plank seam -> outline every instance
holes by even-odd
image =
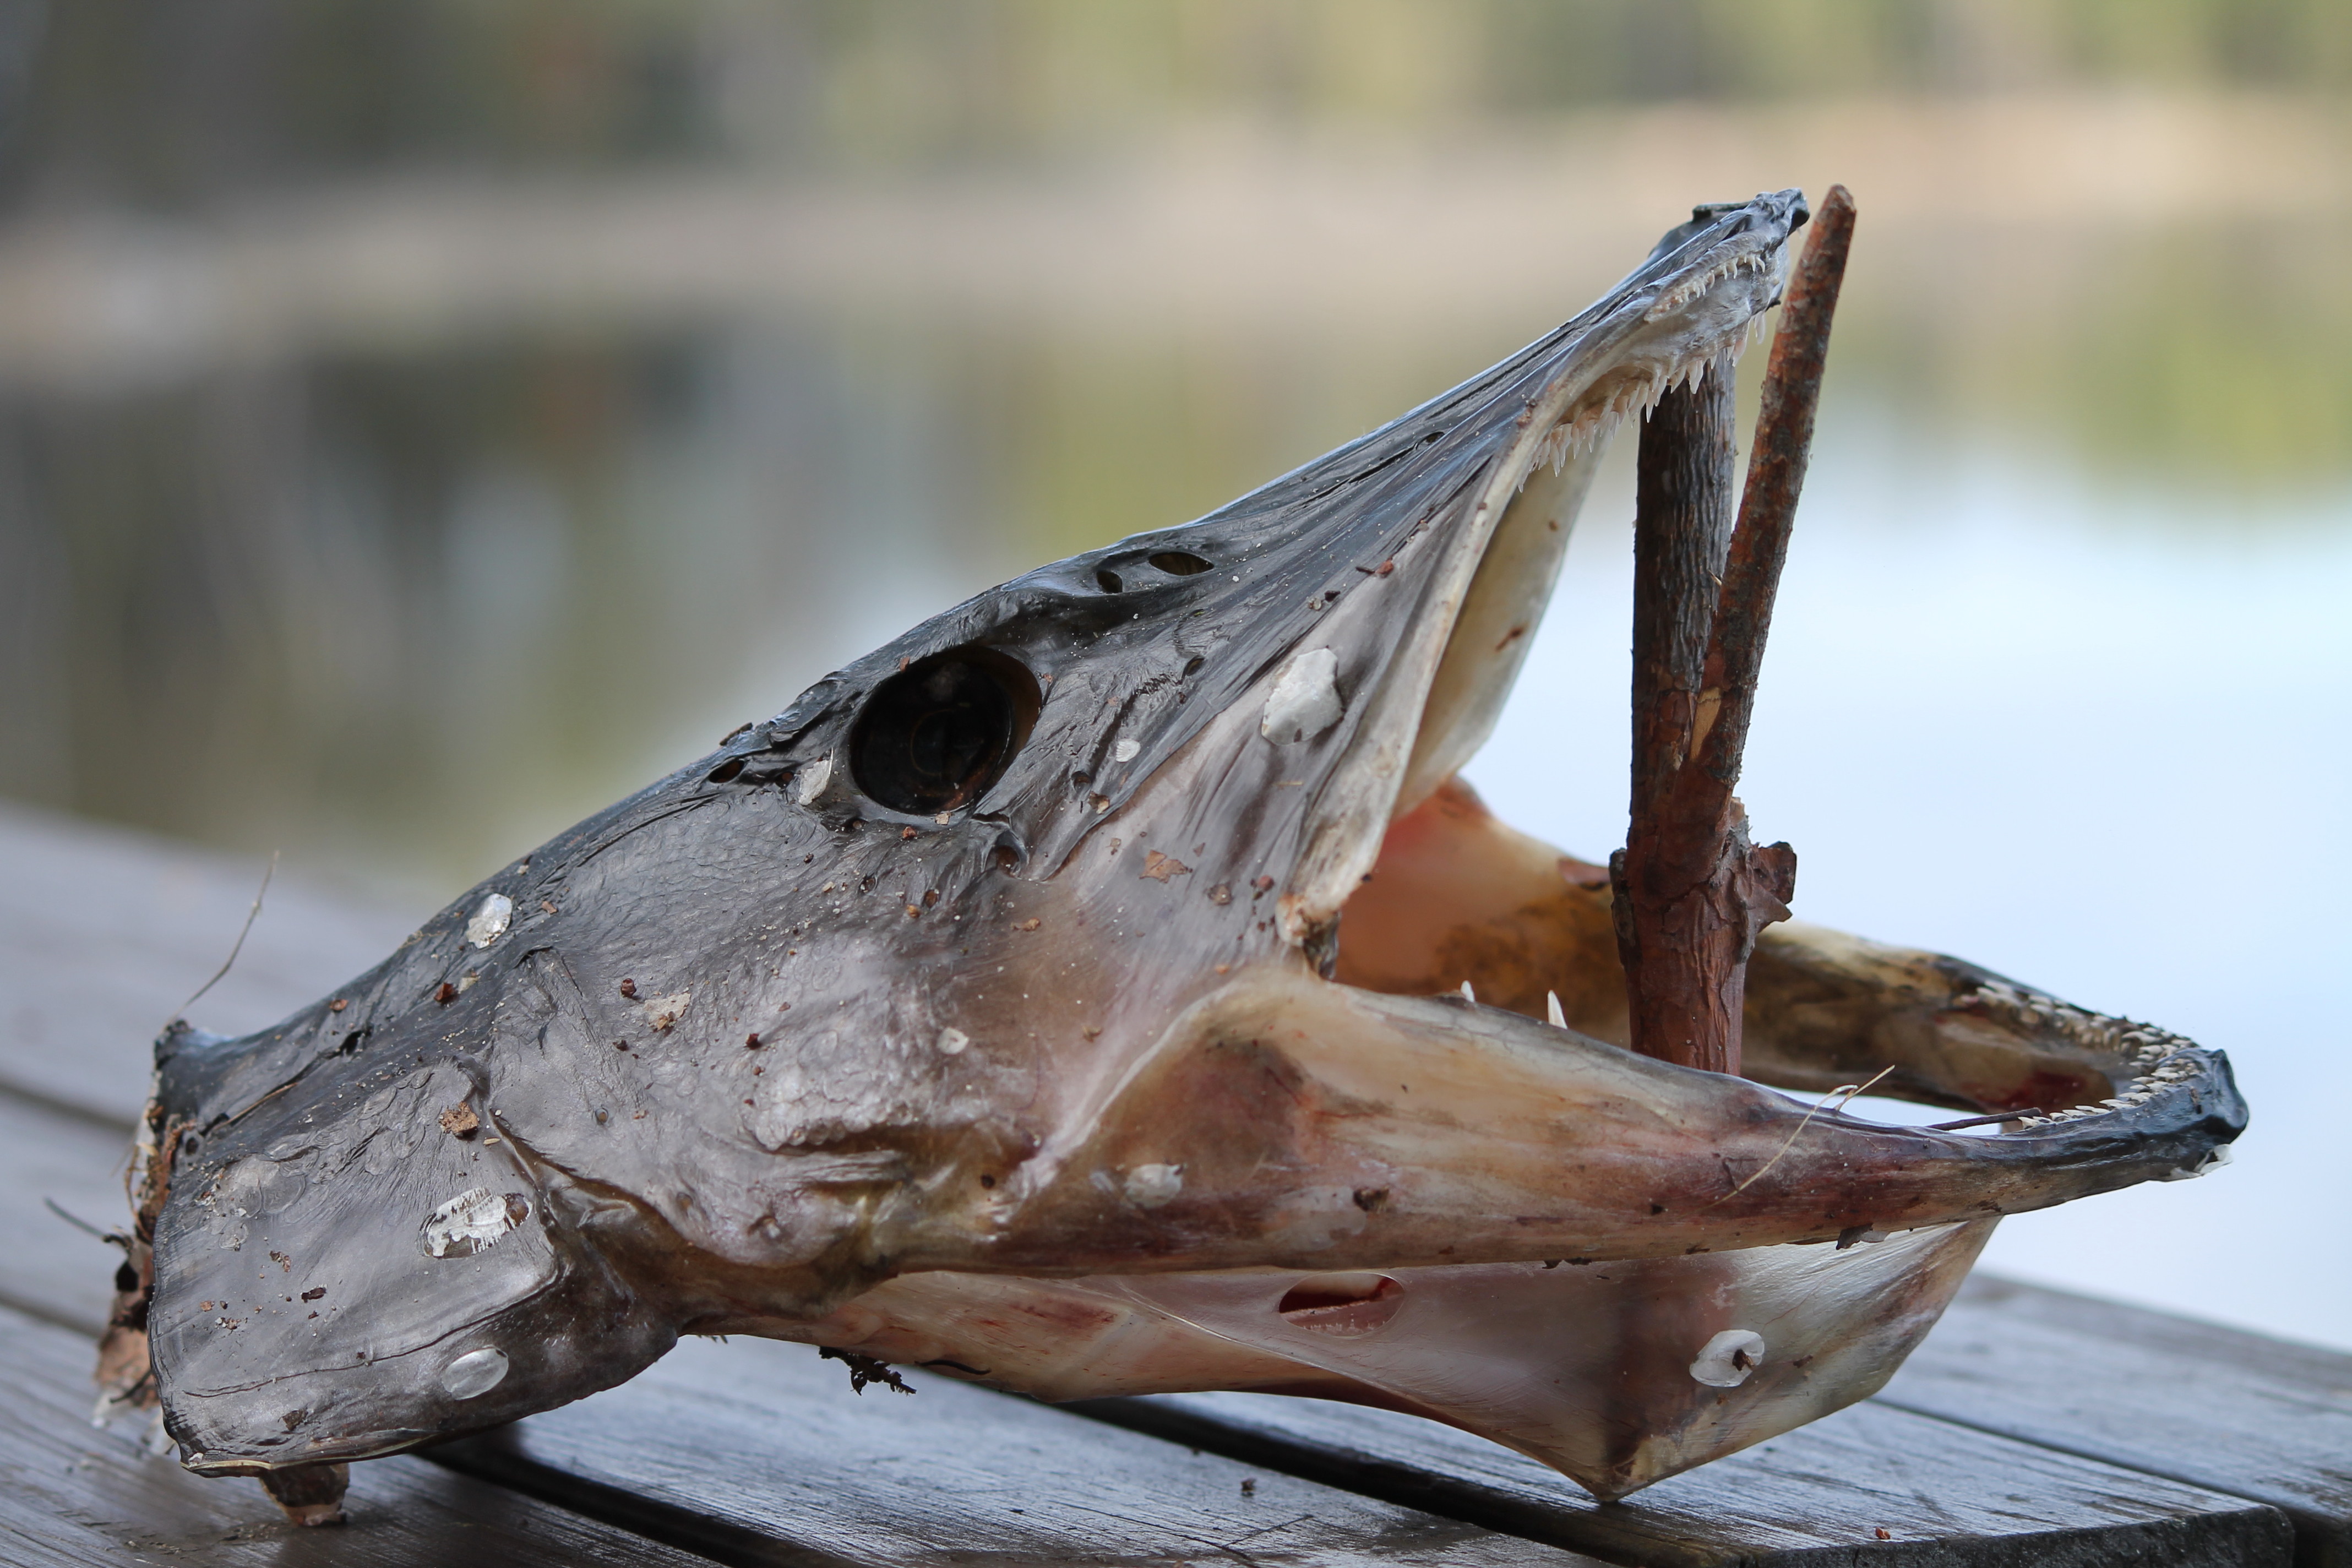
[[[1873,1402],[1910,1414],[2027,1446],[2235,1499],[2281,1514],[2295,1529],[2298,1562],[2309,1552],[2352,1539],[2352,1522],[2318,1512],[2306,1504],[2249,1492],[2240,1484],[2180,1473],[2147,1464],[2011,1431],[1883,1394],[1873,1396]],[[2314,1536],[2336,1537],[2333,1542]]]
[[[5,1076],[0,1076],[0,1098],[14,1100],[29,1109],[130,1139],[136,1132],[137,1120],[107,1112],[69,1099],[60,1097]]]
[[[417,1452],[417,1457],[449,1470],[646,1539],[734,1568],[856,1568],[855,1560],[775,1537],[653,1497],[568,1475],[511,1450],[501,1452],[503,1434],[490,1433]]]

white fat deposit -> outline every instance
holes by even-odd
[[[487,1187],[475,1187],[436,1206],[424,1224],[422,1234],[425,1251],[434,1258],[470,1256],[488,1248],[529,1214],[529,1202],[520,1194],[499,1195]]]
[[[830,781],[833,764],[831,756],[826,756],[806,766],[800,772],[796,791],[796,800],[803,805],[810,805],[824,792]]]
[[[478,949],[487,948],[508,930],[511,922],[514,905],[507,895],[493,893],[487,897],[467,922],[465,934],[468,943]]]
[[[1759,1333],[1745,1330],[1724,1330],[1709,1339],[1688,1367],[1694,1380],[1709,1386],[1725,1388],[1740,1386],[1762,1363],[1768,1344]]]
[[[951,1056],[960,1054],[968,1047],[970,1041],[968,1035],[960,1029],[951,1026],[941,1029],[937,1039],[937,1047],[941,1053]]]
[[[1260,734],[1277,744],[1296,743],[1318,737],[1338,721],[1345,709],[1336,685],[1337,656],[1330,648],[1313,648],[1297,655],[1277,679],[1266,702]]]
[[[1116,742],[1113,749],[1114,761],[1119,763],[1131,762],[1139,755],[1141,748],[1139,742],[1131,739],[1122,739]]]
[[[1136,1166],[1127,1173],[1123,1185],[1128,1199],[1141,1208],[1155,1208],[1163,1205],[1178,1195],[1182,1186],[1181,1165],[1154,1163]]]

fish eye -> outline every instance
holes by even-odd
[[[965,647],[930,656],[877,684],[853,727],[849,749],[851,771],[860,789],[887,809],[909,815],[932,815],[971,805],[997,781],[1027,738],[1041,702],[1037,682],[1024,665],[992,648]]]

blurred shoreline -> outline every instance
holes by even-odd
[[[2041,268],[1980,265],[2008,247],[2096,273],[2103,254],[2149,230],[2261,230],[2290,247],[2300,226],[2341,224],[2352,208],[2352,115],[2339,100],[2274,95],[2081,90],[2025,96],[1738,106],[1696,103],[1627,106],[1435,134],[1291,132],[1240,121],[1191,123],[1144,149],[951,174],[800,176],[691,164],[567,176],[411,172],[236,198],[178,217],[56,204],[0,221],[0,382],[98,394],[221,368],[334,352],[419,353],[489,331],[638,329],[778,308],[948,313],[1099,333],[1164,333],[1173,321],[1223,332],[1410,313],[1417,324],[1534,331],[1596,292],[1696,200],[1843,180],[1860,196],[1872,247],[1924,252],[1966,272],[1973,310],[2032,317],[2078,303]]]

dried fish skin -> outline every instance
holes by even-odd
[[[1622,985],[1601,896],[1447,782],[1494,721],[1609,431],[1738,345],[1775,296],[1801,200],[1786,191],[1702,212],[1593,308],[1486,374],[1205,519],[1047,566],[959,605],[816,684],[782,713],[498,871],[333,998],[243,1040],[167,1034],[142,1148],[141,1226],[154,1268],[137,1294],[168,1429],[194,1470],[275,1474],[381,1455],[548,1408],[634,1375],[684,1332],[764,1333],[1066,1397],[1147,1387],[1281,1387],[1404,1405],[1515,1445],[1612,1496],[1875,1387],[1935,1314],[1993,1217],[2204,1167],[2245,1121],[2223,1058],[2160,1031],[2079,1011],[1966,964],[1809,929],[1767,931],[1749,984],[1751,1081],[1669,1067],[1622,1048]],[[1879,1126],[1794,1102],[1765,1085],[1825,1090],[1888,1066],[1896,1092],[2009,1119],[1997,1137]],[[1561,1380],[1549,1403],[1466,1377],[1485,1369]],[[1595,1404],[1612,1366],[1640,1386]]]

